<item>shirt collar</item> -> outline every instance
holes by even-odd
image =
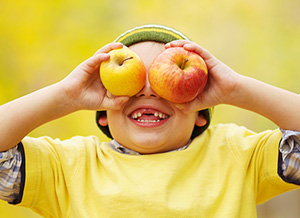
[[[115,140],[113,140],[109,142],[110,147],[114,150],[118,152],[123,154],[134,155],[143,155],[140,153],[130,149],[123,146]],[[169,152],[184,150],[190,145],[191,141],[190,139],[189,142],[184,146],[174,150],[168,151]]]

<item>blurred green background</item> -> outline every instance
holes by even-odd
[[[115,39],[118,35],[126,30],[139,25],[154,23],[170,26],[181,31],[195,41],[209,50],[216,56],[239,73],[297,93],[300,93],[300,66],[299,62],[300,52],[300,0],[228,0],[224,1],[210,0],[193,0],[189,1],[175,0],[119,0],[77,0],[53,1],[19,0],[8,1],[0,0],[0,105],[26,94],[61,80],[81,62],[89,57],[99,48]],[[47,135],[64,139],[76,135],[88,135],[95,134],[105,139],[98,130],[94,122],[94,112],[88,111],[82,111],[67,116],[59,120],[53,121],[33,131],[30,135],[35,136]],[[213,123],[232,122],[245,126],[255,131],[277,128],[274,124],[259,115],[231,106],[222,105],[216,107]],[[300,217],[300,191],[295,191],[276,198],[258,207],[258,217],[265,218]],[[0,218],[16,217],[31,218],[39,217],[27,209],[9,205],[5,202],[0,201]]]

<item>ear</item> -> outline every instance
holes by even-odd
[[[197,117],[196,121],[195,125],[196,123],[196,126],[201,127],[207,124],[207,122],[206,118],[205,118],[203,113],[199,113]]]
[[[107,126],[108,125],[107,116],[106,115],[104,116],[100,116],[98,120],[99,125],[102,126]]]

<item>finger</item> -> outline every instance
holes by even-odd
[[[96,51],[95,55],[102,53],[107,53],[112,50],[120,48],[124,47],[123,46],[123,44],[122,43],[118,43],[112,42],[114,43],[110,43],[104,46],[97,51]]]
[[[166,48],[175,47],[182,47],[186,44],[188,44],[192,42],[188,40],[176,40],[171,42],[170,42],[165,45]]]
[[[80,68],[86,72],[88,73],[92,72],[91,73],[99,66],[102,61],[104,61],[108,60],[110,56],[108,54],[104,53],[100,54],[98,54],[91,57],[86,60],[79,65]]]
[[[113,108],[118,107],[119,110],[129,99],[129,97],[127,96],[118,96],[114,98],[114,105],[115,107]]]
[[[190,51],[197,53],[205,59],[210,59],[215,57],[209,53],[208,50],[205,49],[199,45],[194,42],[186,40],[175,40],[177,41],[173,41],[165,45],[166,48],[175,47],[182,47],[187,50]]]
[[[205,105],[201,102],[204,100],[199,100],[199,96],[194,99],[190,101],[185,103],[175,104],[176,107],[184,113],[190,113],[206,109],[207,107],[208,109],[208,105]]]
[[[129,100],[129,97],[127,96],[115,96],[117,97],[109,98],[105,98],[101,107],[102,109],[107,110],[117,110],[121,109],[124,104]]]
[[[186,50],[194,52],[198,54],[205,60],[214,59],[215,57],[207,50],[199,45],[194,43],[189,43],[191,44],[186,44],[184,45],[184,49],[186,49]]]
[[[187,103],[181,103],[179,104],[175,104],[175,105],[178,109],[183,111],[186,110],[187,106],[188,107]]]
[[[85,61],[82,63],[84,64],[88,65],[87,66],[92,68],[93,67],[97,66],[103,61],[105,61],[109,59],[110,57],[110,55],[105,53],[101,53],[96,55],[95,55],[89,58]]]
[[[194,106],[193,103],[193,101],[189,102],[179,104],[175,104],[176,107],[184,113],[186,114],[189,113],[193,112],[195,109],[193,106]]]
[[[106,95],[109,99],[110,99],[115,97],[117,97],[112,94],[107,90]]]

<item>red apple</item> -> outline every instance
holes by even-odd
[[[208,73],[206,65],[204,61],[198,54],[194,52],[188,51],[181,47],[173,47],[169,48],[157,56],[153,61],[149,69],[148,74],[149,82],[152,88],[159,96],[168,100],[175,103],[183,103],[188,102],[192,100],[197,97],[204,88],[207,82],[208,77]]]

